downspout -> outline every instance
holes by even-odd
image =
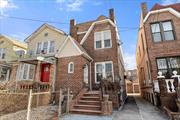
[[[91,70],[91,66],[92,64],[91,63],[94,61],[92,60],[91,59],[90,64],[90,91],[92,91],[92,77]]]
[[[54,77],[52,85],[52,92],[55,92],[55,84],[57,73],[57,59],[55,59],[54,66]]]

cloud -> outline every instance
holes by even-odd
[[[176,3],[180,3],[180,0],[162,0],[162,4],[165,5],[173,4]]]
[[[5,11],[10,9],[14,9],[18,8],[13,2],[12,0],[0,0],[0,13],[1,15],[5,15],[4,11],[5,13]]]
[[[97,6],[104,4],[100,1],[93,1],[95,2],[89,1],[92,2],[92,5]]]
[[[136,59],[135,54],[129,53],[124,53],[125,69],[128,70],[136,69]]]
[[[59,6],[60,11],[61,10],[72,11],[81,11],[81,8],[84,3],[84,0],[56,0],[56,2]]]

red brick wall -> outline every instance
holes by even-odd
[[[159,13],[159,15],[155,14],[150,16],[146,22],[145,25],[145,29],[146,33],[147,43],[149,51],[149,54],[152,68],[151,72],[153,81],[154,80],[157,79],[157,72],[156,58],[159,57],[177,56],[180,56],[180,19],[168,12],[162,12],[164,13]],[[172,41],[165,41],[157,43],[154,43],[152,37],[151,32],[150,23],[158,21],[165,21],[168,20],[172,20],[172,23],[174,27],[175,37],[176,39]],[[158,17],[158,19],[154,19]]]
[[[113,61],[114,75],[115,76],[119,76],[118,61],[117,47],[118,47],[116,35],[115,27],[114,27],[109,23],[102,23],[104,24],[99,24],[95,25],[95,26],[87,38],[87,39],[82,46],[83,46],[88,53],[93,59],[94,60],[91,67],[92,71],[91,76],[92,74],[92,83],[95,84],[95,75],[94,71],[95,67],[94,69],[95,62],[112,61]],[[94,47],[94,32],[100,31],[104,31],[102,30],[111,30],[112,47],[112,48],[103,49],[95,50]],[[81,38],[80,35],[79,38]]]
[[[73,93],[73,94],[77,94],[81,89],[83,87],[83,83],[84,75],[83,66],[86,64],[88,64],[89,67],[89,63],[84,57],[80,56],[73,56],[69,57],[59,58],[58,61],[57,75],[57,79],[55,85],[56,90],[59,90],[61,86],[63,88],[67,88],[69,87]],[[74,62],[74,73],[68,73],[68,65],[70,62]]]

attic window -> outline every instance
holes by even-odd
[[[48,36],[48,33],[45,33],[44,35],[45,37]]]

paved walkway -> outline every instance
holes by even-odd
[[[139,96],[129,96],[127,100],[127,102],[122,110],[117,112],[117,113],[114,114],[113,119],[114,120],[168,120],[167,116],[163,113],[157,108],[150,103],[146,101]]]
[[[79,115],[72,115],[74,114],[64,116],[61,120],[168,120],[166,116],[157,108],[155,107],[151,104],[144,100],[139,96],[135,95],[137,96],[129,96],[125,105],[123,109],[118,111],[113,112],[113,115],[111,116],[97,116]]]

